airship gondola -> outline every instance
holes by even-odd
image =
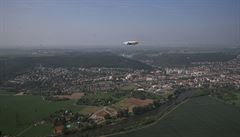
[[[139,42],[137,41],[127,41],[122,43],[125,45],[127,45],[134,46],[139,44]]]

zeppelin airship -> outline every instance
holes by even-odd
[[[127,45],[134,46],[140,43],[137,41],[127,41],[122,43],[125,45]]]

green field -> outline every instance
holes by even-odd
[[[59,102],[53,102],[45,101],[39,96],[20,96],[4,95],[0,95],[0,131],[7,134],[16,135],[22,131],[23,130],[32,125],[34,121],[39,121],[42,119],[47,117],[52,113],[62,108],[70,109],[74,111],[74,112],[79,111],[86,107],[82,106],[77,106],[73,104],[76,103],[72,100]],[[27,137],[27,133],[30,137],[31,136],[41,136],[46,135],[50,133],[52,133],[53,129],[50,124],[43,124],[45,125],[41,125],[32,128],[26,132],[26,134],[23,134],[24,137]]]
[[[240,137],[240,110],[230,105],[224,104],[209,97],[205,96],[204,97],[200,97],[192,99],[175,110],[161,120],[155,125],[131,133],[119,135],[115,136],[117,137],[175,137]]]

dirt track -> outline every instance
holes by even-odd
[[[73,100],[77,100],[81,98],[83,95],[84,97],[84,93],[80,93],[82,92],[78,93],[74,93],[70,95],[58,95],[53,97],[61,98],[59,99],[65,98]]]

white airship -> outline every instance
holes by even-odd
[[[127,41],[122,43],[125,45],[127,45],[134,46],[140,43],[137,41]]]

